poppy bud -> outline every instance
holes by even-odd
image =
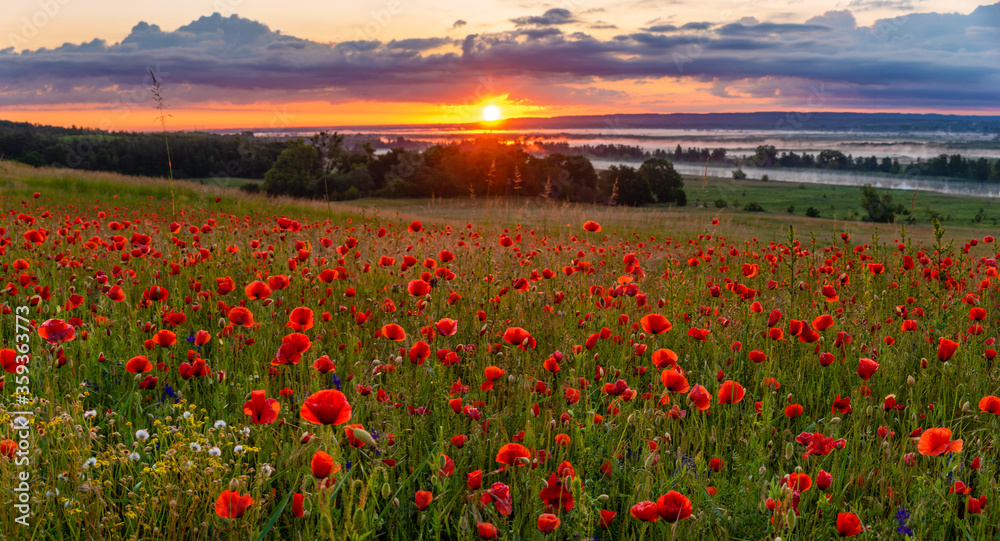
[[[828,422],[828,424],[833,425],[839,424],[841,422],[841,418],[839,417],[832,417]]]
[[[916,384],[915,378],[911,375],[909,375],[906,381],[908,386],[912,387]]]
[[[373,447],[377,447],[375,440],[369,432],[363,429],[355,428],[353,431],[353,435],[359,440]]]
[[[381,493],[383,498],[387,498],[392,494],[391,489],[388,483],[386,483],[388,482],[384,483],[381,489]]]
[[[596,500],[601,502],[605,502],[609,500],[609,495],[605,494],[600,494],[596,499]]]
[[[363,531],[364,529],[365,516],[364,515],[363,509],[359,508],[356,511],[353,517],[353,523],[355,531]]]

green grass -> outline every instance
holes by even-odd
[[[787,214],[788,206],[794,206],[793,215],[805,217],[808,207],[815,207],[820,213],[820,217],[851,221],[859,219],[867,214],[861,206],[860,187],[753,180],[740,181],[728,179],[685,177],[685,184],[689,205],[716,208],[716,201],[722,199],[730,209],[756,201],[770,214]],[[935,212],[942,224],[950,226],[997,228],[995,221],[1000,215],[1000,200],[993,198],[946,194],[923,191],[881,190],[891,192],[894,201],[910,211],[917,224],[928,225]],[[986,219],[978,223],[973,220],[982,208]],[[896,220],[904,220],[906,216],[899,216]]]

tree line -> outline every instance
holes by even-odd
[[[528,196],[578,202],[610,202],[627,205],[640,205],[658,203],[686,204],[682,177],[667,160],[650,158],[639,167],[615,166],[599,173],[585,156],[553,153],[540,157],[527,152],[523,147],[486,138],[445,145],[433,145],[421,151],[399,147],[378,155],[368,143],[352,149],[345,148],[343,135],[321,132],[308,141],[295,140],[280,154],[259,188],[269,194],[337,200],[369,196],[388,197],[457,197]]]

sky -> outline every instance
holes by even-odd
[[[0,119],[46,124],[144,131],[160,129],[150,90],[154,75],[161,86],[168,129],[212,129],[465,123],[481,120],[485,107],[495,105],[503,117],[630,113],[794,111],[928,112],[954,114],[1000,114],[1000,5],[966,0],[790,0],[566,0],[561,2],[437,0],[361,0],[349,3],[324,0],[173,0],[166,2],[111,0],[5,0],[5,15],[0,21]]]

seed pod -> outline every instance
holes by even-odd
[[[355,428],[353,431],[354,436],[359,440],[373,447],[377,447],[375,440],[369,432],[363,429]]]

